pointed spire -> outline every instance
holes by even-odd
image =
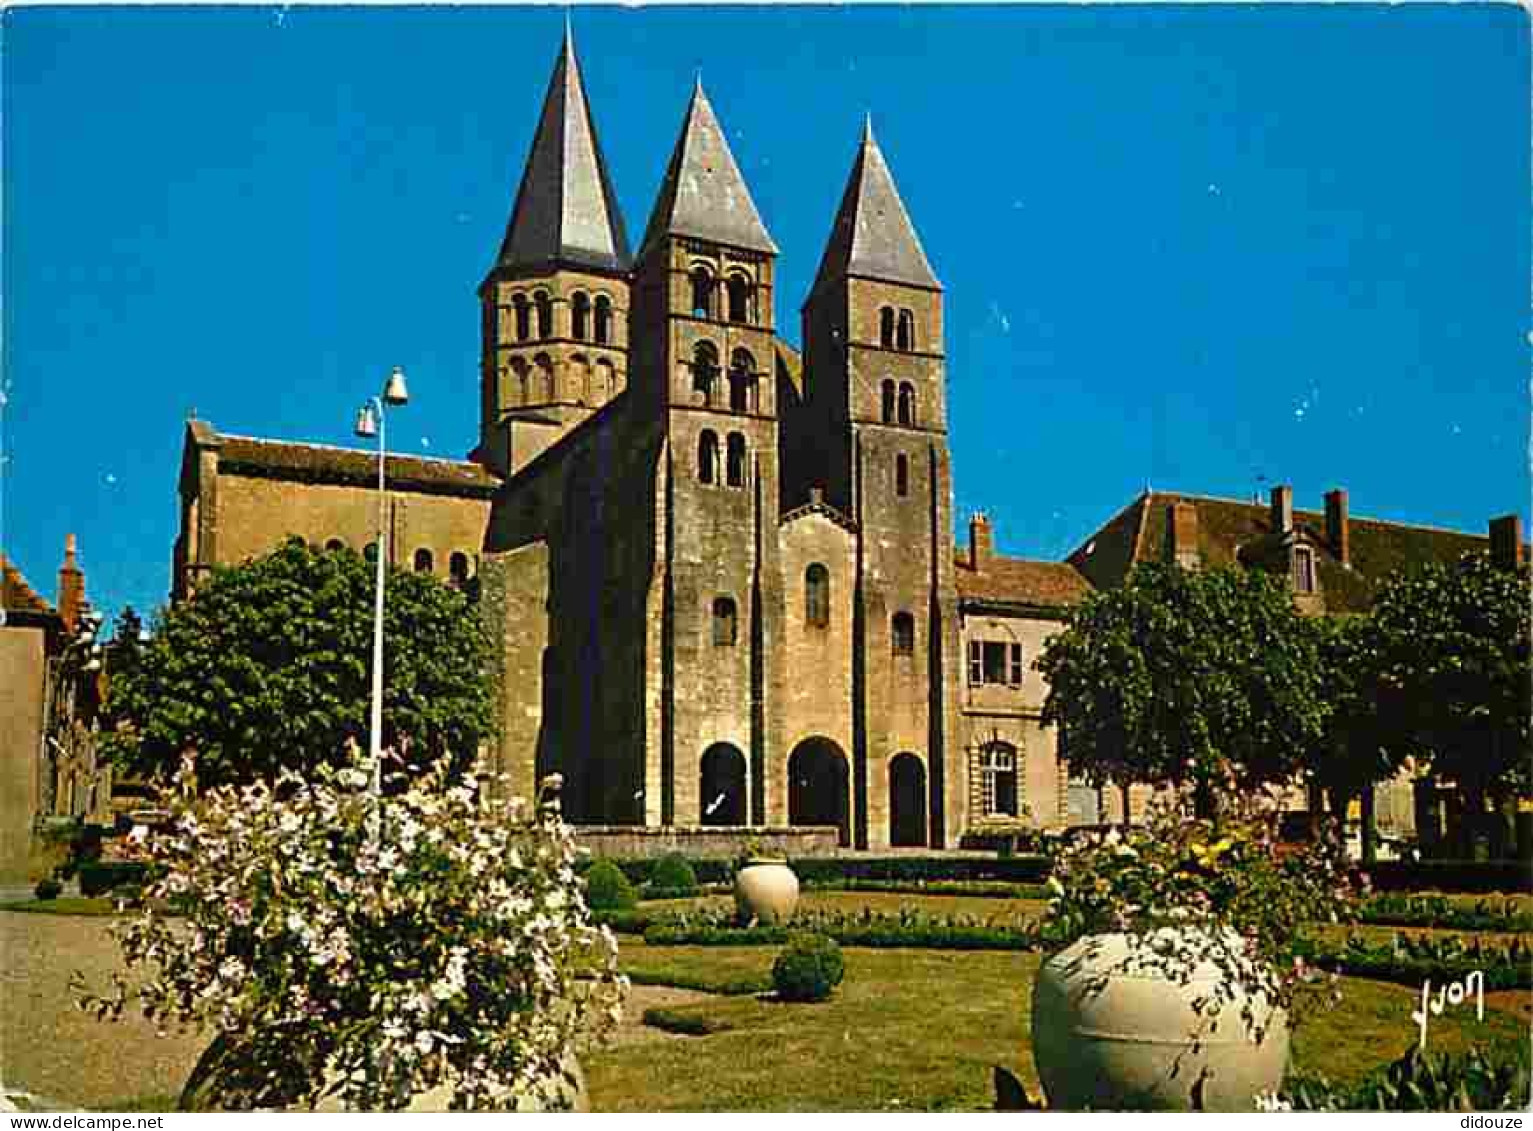
[[[542,112],[496,266],[522,267],[560,264],[611,271],[627,271],[630,261],[625,229],[589,110],[567,13],[564,37],[544,101]]]
[[[641,245],[640,256],[666,234],[684,235],[775,255],[778,250],[764,226],[722,130],[702,86],[699,71],[683,123]]]
[[[870,112],[865,118],[861,141],[816,278],[815,287],[835,278],[852,275],[929,288],[940,288],[896,187],[891,172],[874,137]]]

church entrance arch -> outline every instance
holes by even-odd
[[[917,755],[908,752],[897,754],[889,763],[890,815],[890,845],[896,847],[923,846],[927,845],[927,790],[925,766]]]
[[[847,759],[837,744],[826,738],[810,738],[798,743],[788,761],[788,796],[789,824],[794,825],[833,825],[839,828],[840,845],[850,845],[851,816]]]
[[[700,765],[700,823],[705,826],[744,826],[747,822],[746,758],[738,748],[728,743],[716,743],[707,748],[702,757]]]

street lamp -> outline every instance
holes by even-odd
[[[381,797],[381,737],[383,670],[383,621],[385,564],[387,556],[387,500],[385,482],[386,436],[386,408],[406,405],[408,398],[403,369],[395,366],[381,394],[368,399],[359,410],[355,426],[356,435],[365,439],[378,438],[378,540],[377,544],[370,728],[369,750],[373,765],[373,790],[375,797]]]

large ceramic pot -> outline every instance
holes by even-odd
[[[783,859],[763,858],[750,858],[736,874],[734,891],[737,911],[742,921],[749,922],[753,920],[763,925],[786,925],[791,919],[799,897],[799,883],[795,874]]]
[[[179,1099],[178,1106],[181,1111],[222,1111],[220,1099],[225,1083],[235,1073],[233,1049],[221,1035],[205,1051],[194,1069]],[[582,1067],[574,1054],[570,1053],[563,1063],[563,1078],[557,1086],[557,1102],[547,1104],[529,1095],[519,1095],[504,1111],[522,1113],[568,1112],[589,1113],[590,1107],[586,1081]],[[415,1113],[433,1113],[448,1112],[452,1096],[452,1086],[444,1085],[417,1095],[403,1111]],[[335,1096],[326,1096],[314,1110],[323,1113],[336,1113],[344,1110]],[[307,1111],[307,1108],[277,1106],[273,1110]]]
[[[1031,1028],[1035,1064],[1051,1110],[1105,1110],[1252,1111],[1254,1095],[1278,1090],[1290,1050],[1287,1015],[1259,992],[1247,991],[1248,980],[1231,978],[1209,959],[1191,967],[1185,982],[1169,978],[1163,964],[1151,956],[1153,949],[1210,941],[1194,928],[1177,928],[1135,940],[1122,933],[1084,937],[1046,963],[1039,971],[1033,994]],[[1213,1017],[1194,1003],[1211,1001],[1217,992],[1228,996]]]

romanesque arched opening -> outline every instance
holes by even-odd
[[[715,743],[704,752],[700,765],[700,824],[707,826],[741,826],[747,823],[747,785],[745,756],[738,748],[728,743]]]
[[[897,754],[889,763],[890,817],[890,845],[897,847],[923,846],[927,844],[927,792],[925,766],[917,755],[908,752]]]
[[[850,796],[847,759],[836,743],[822,737],[803,740],[793,751],[788,762],[788,794],[789,824],[794,825],[833,825],[840,829],[840,845],[850,846]]]

